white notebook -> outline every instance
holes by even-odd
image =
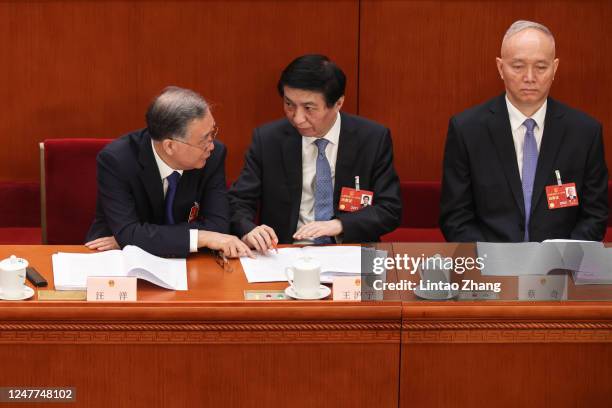
[[[55,290],[85,290],[88,276],[131,276],[146,280],[163,288],[175,290],[187,290],[186,259],[168,259],[155,256],[135,246],[128,245],[122,250],[113,250],[90,254],[70,253],[64,253],[60,252],[52,255]]]

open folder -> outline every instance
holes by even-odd
[[[128,245],[122,250],[113,250],[91,254],[69,253],[60,252],[52,255],[52,259],[55,289],[60,290],[85,290],[87,285],[87,277],[92,276],[109,276],[120,277],[131,276],[146,280],[163,288],[175,290],[187,290],[186,259],[167,259],[155,256],[135,246]]]

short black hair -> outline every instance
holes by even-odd
[[[186,131],[188,126],[192,120],[203,118],[207,114],[209,107],[204,98],[195,92],[190,90],[173,86],[169,86],[163,90],[161,94],[156,97],[149,107],[146,113],[146,121],[148,130],[153,140],[160,141],[167,138],[171,138],[175,137],[183,139],[186,135]]]
[[[282,98],[284,95],[284,86],[292,88],[319,92],[323,94],[328,107],[332,107],[345,92],[346,78],[344,72],[333,62],[328,57],[318,54],[307,54],[294,59],[283,71],[277,85],[278,91]]]

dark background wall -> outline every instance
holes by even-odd
[[[607,161],[612,164],[609,131],[612,121],[612,49],[609,23],[612,19],[611,1],[353,1],[216,1],[204,2],[90,1],[4,2],[0,4],[0,99],[4,105],[0,112],[0,180],[38,180],[38,142],[47,138],[72,137],[115,137],[144,125],[144,112],[151,99],[165,86],[172,84],[195,89],[214,104],[214,114],[222,132],[220,136],[229,148],[227,167],[229,179],[237,177],[254,126],[282,116],[282,106],[274,87],[280,71],[294,56],[314,52],[327,54],[345,70],[348,80],[345,110],[382,122],[393,130],[397,169],[403,180],[439,180],[442,152],[449,116],[503,91],[503,85],[497,74],[494,61],[505,29],[517,18],[532,19],[548,25],[556,36],[560,66],[551,95],[596,117],[605,125]]]

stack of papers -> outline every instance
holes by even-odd
[[[301,248],[279,248],[278,253],[272,252],[265,255],[258,255],[256,259],[245,257],[240,258],[243,269],[249,283],[264,282],[276,282],[287,281],[285,269],[291,266],[299,258],[308,256],[317,260],[321,265],[321,282],[331,283],[335,276],[359,276],[361,272],[361,254],[362,248],[358,246],[330,246],[322,247],[309,246]]]
[[[67,253],[58,253],[52,255],[55,290],[86,290],[88,276],[121,277],[130,276],[140,278],[167,289],[178,290],[187,290],[186,259],[166,259],[155,256],[135,246],[128,245],[122,250],[114,250],[91,254]]]
[[[477,255],[483,259],[484,267],[481,271],[482,275],[507,276],[536,275],[544,275],[553,270],[558,269],[569,270],[573,272],[575,284],[599,283],[603,284],[612,283],[612,248],[605,248],[601,242],[593,242],[562,240],[553,240],[540,243],[535,242],[517,243],[493,243],[477,242]]]

